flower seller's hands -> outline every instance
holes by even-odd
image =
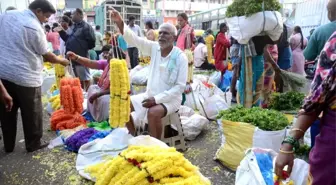
[[[150,108],[156,105],[156,103],[154,97],[149,97],[151,98],[146,99],[143,101],[142,102],[142,106],[146,108]]]

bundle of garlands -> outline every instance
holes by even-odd
[[[186,54],[188,61],[188,74],[187,83],[192,83],[193,79],[193,52],[191,50],[187,49],[183,52]]]
[[[193,166],[188,160],[184,158],[183,154],[178,152],[175,148],[165,148],[157,146],[130,146],[116,157],[109,161],[100,163],[89,167],[84,170],[96,179],[96,185],[106,185],[110,184],[119,185],[159,185],[163,184],[176,185],[211,185],[210,181],[202,176],[199,172],[197,167]]]
[[[130,112],[130,81],[126,61],[117,59],[111,59],[110,64],[110,111],[109,122],[111,127],[115,128],[120,127],[124,127],[129,120]]]
[[[60,82],[63,77],[65,77],[65,67],[63,65],[59,64],[55,64],[54,67],[55,67],[55,71],[56,85],[59,90],[60,87]]]
[[[139,64],[142,66],[146,66],[150,64],[151,57],[150,56],[146,56],[144,57],[140,57],[139,60]]]
[[[81,88],[80,82],[78,78],[63,78],[60,83],[61,87],[60,88],[60,101],[63,108],[59,110],[54,112],[51,117],[51,128],[52,130],[56,130],[71,129],[86,123],[85,119],[81,114],[83,110],[83,103],[84,99],[83,94]]]

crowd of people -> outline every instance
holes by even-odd
[[[139,64],[139,55],[151,57],[146,93],[131,96],[131,120],[126,125],[131,134],[135,135],[138,128],[142,126],[144,119],[148,126],[149,134],[154,137],[160,139],[162,134],[162,118],[178,111],[182,101],[182,96],[187,85],[188,61],[184,51],[191,50],[194,55],[194,67],[206,70],[216,70],[220,72],[222,77],[228,69],[229,59],[232,64],[233,75],[230,88],[235,103],[241,89],[236,88],[237,80],[244,75],[241,54],[243,46],[250,48],[253,75],[252,88],[256,91],[261,84],[260,99],[251,101],[253,105],[267,107],[271,93],[275,91],[283,92],[283,83],[279,77],[280,69],[305,76],[304,66],[306,61],[319,60],[310,93],[304,104],[294,128],[290,134],[292,141],[284,141],[276,162],[276,173],[281,176],[284,165],[289,165],[289,173],[293,162],[293,141],[300,139],[313,122],[320,116],[322,121],[321,134],[317,137],[315,145],[310,156],[311,174],[313,178],[313,184],[335,184],[335,178],[328,178],[322,169],[335,174],[335,114],[336,46],[336,0],[330,0],[328,6],[328,17],[331,22],[314,30],[308,38],[303,37],[302,29],[298,26],[294,28],[293,34],[289,35],[290,29],[284,24],[282,34],[278,41],[272,41],[268,36],[257,36],[252,38],[248,45],[241,45],[233,37],[229,37],[229,26],[225,23],[220,23],[218,32],[215,36],[212,30],[206,30],[203,36],[196,38],[193,29],[189,23],[187,14],[181,13],[177,16],[178,28],[169,23],[161,24],[156,35],[152,22],[145,23],[146,30],[143,34],[139,25],[135,24],[135,17],[130,16],[126,22],[116,10],[111,9],[109,13],[116,26],[113,33],[101,29],[99,25],[94,28],[84,20],[84,14],[81,9],[77,9],[71,13],[65,13],[57,23],[46,24],[50,16],[57,12],[48,0],[34,0],[27,10],[21,11],[10,9],[0,16],[0,80],[0,91],[1,95],[0,118],[5,148],[5,152],[12,152],[15,146],[18,110],[20,109],[22,118],[26,147],[28,153],[47,146],[41,141],[42,133],[42,120],[43,110],[41,100],[42,71],[44,61],[65,66],[71,66],[75,76],[80,79],[83,90],[88,92],[88,110],[96,121],[100,122],[108,119],[109,113],[110,90],[109,61],[114,58],[124,59],[131,70]],[[90,68],[103,71],[96,84],[91,84]]]

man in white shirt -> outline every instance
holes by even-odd
[[[114,8],[111,12],[111,18],[117,25],[127,43],[135,46],[140,49],[143,54],[151,57],[150,68],[147,84],[147,89],[145,93],[137,95],[131,97],[131,108],[132,110],[130,122],[126,124],[127,127],[131,134],[135,135],[135,129],[141,127],[144,122],[148,123],[149,133],[152,137],[160,139],[162,131],[162,118],[178,111],[182,101],[182,94],[186,86],[188,70],[188,61],[186,55],[178,48],[174,46],[174,42],[177,35],[177,31],[174,25],[166,23],[161,25],[159,29],[159,37],[158,42],[150,41],[135,34],[129,27],[125,25],[119,13]]]
[[[101,33],[100,32],[100,26],[98,25],[96,25],[95,30],[95,37],[96,39],[94,51],[95,50],[97,54],[97,60],[99,60],[99,56],[102,52],[103,42],[103,37]]]
[[[18,109],[20,109],[22,118],[23,128],[26,147],[28,152],[32,152],[48,145],[43,145],[40,140],[43,133],[43,109],[41,99],[42,72],[44,60],[54,63],[58,63],[64,65],[68,65],[69,61],[65,59],[61,59],[48,50],[48,45],[42,24],[47,22],[49,17],[56,12],[56,11],[50,2],[46,0],[35,0],[29,5],[29,9],[22,11],[13,10],[1,15],[0,16],[0,78],[9,95],[13,98],[13,106],[9,113],[6,110],[6,106],[0,102],[0,118],[1,126],[4,138],[4,146],[6,152],[12,152],[15,147]]]
[[[132,69],[138,65],[138,63],[139,53],[138,48],[133,45],[129,43],[128,44],[128,55],[129,53],[131,67]],[[140,37],[141,35],[141,28],[136,24],[135,23],[135,18],[134,16],[130,16],[129,18],[129,22],[128,26],[135,34],[136,35]]]
[[[211,64],[207,61],[207,45],[206,47],[205,42],[203,38],[204,37],[199,37],[197,43],[198,41],[198,44],[195,49],[194,52],[194,64],[196,68],[198,68],[206,70],[215,70],[215,66]]]

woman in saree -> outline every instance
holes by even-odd
[[[278,58],[278,52],[277,45],[267,45],[264,51],[264,58],[265,56],[264,65],[264,86],[262,92],[262,106],[263,108],[267,108],[270,101],[270,97],[272,92],[273,92],[273,87],[275,74],[275,70],[279,71],[281,69],[277,66],[273,66],[276,65]]]
[[[181,14],[178,14],[177,18],[179,26],[178,34],[177,37],[176,46],[182,50],[183,51],[186,49],[191,49],[194,38],[194,31],[192,27],[188,24],[188,18],[187,14],[183,13],[179,13]]]
[[[104,45],[103,50],[104,59],[105,57],[108,60],[99,60],[97,61],[88,59],[88,58],[81,57],[72,52],[68,52],[67,55],[72,61],[75,61],[88,68],[93,69],[104,70],[99,80],[97,85],[91,85],[88,90],[88,110],[94,119],[95,121],[99,122],[103,121],[108,120],[109,116],[110,86],[109,62],[111,59],[119,57],[121,59],[126,59],[125,55],[119,47],[114,47],[109,51],[104,50]]]
[[[227,32],[228,28],[226,24],[227,23],[221,23],[220,26],[219,32],[216,37],[216,42],[214,52],[215,65],[216,69],[222,73],[222,77],[228,65],[227,62],[229,61],[225,61],[227,57],[228,53],[227,52],[230,47],[230,42],[227,38],[225,34]]]
[[[303,36],[301,28],[298,26],[297,25],[294,29],[293,35],[290,38],[290,44],[292,52],[293,62],[293,64],[290,70],[291,72],[303,75],[305,74],[304,67],[305,62],[305,58],[303,54],[303,51],[307,45],[307,39]]]
[[[336,122],[336,68],[336,32],[335,31],[325,46],[321,53],[315,77],[312,83],[310,95],[306,99],[300,112],[297,120],[290,133],[283,142],[275,164],[275,173],[281,177],[284,167],[288,165],[288,172],[290,175],[294,162],[294,151],[298,146],[298,140],[302,138],[307,130],[320,115],[321,117],[321,123],[320,134],[316,136],[315,144],[311,151],[309,156],[310,172],[310,176],[312,179],[312,185],[336,185],[336,180],[335,176],[336,172],[335,164],[336,146]]]
[[[214,41],[215,39],[213,35],[213,31],[210,29],[208,29],[205,34],[204,39],[205,37],[205,42],[207,49],[207,59],[210,64],[213,63],[213,53]]]
[[[275,45],[274,41],[271,40],[269,36],[256,36],[251,39],[247,45],[241,48],[241,67],[239,81],[239,86],[238,90],[239,100],[240,104],[247,108],[251,108],[253,106],[260,106],[261,102],[262,93],[264,85],[264,55],[263,57],[265,46],[269,44]]]

